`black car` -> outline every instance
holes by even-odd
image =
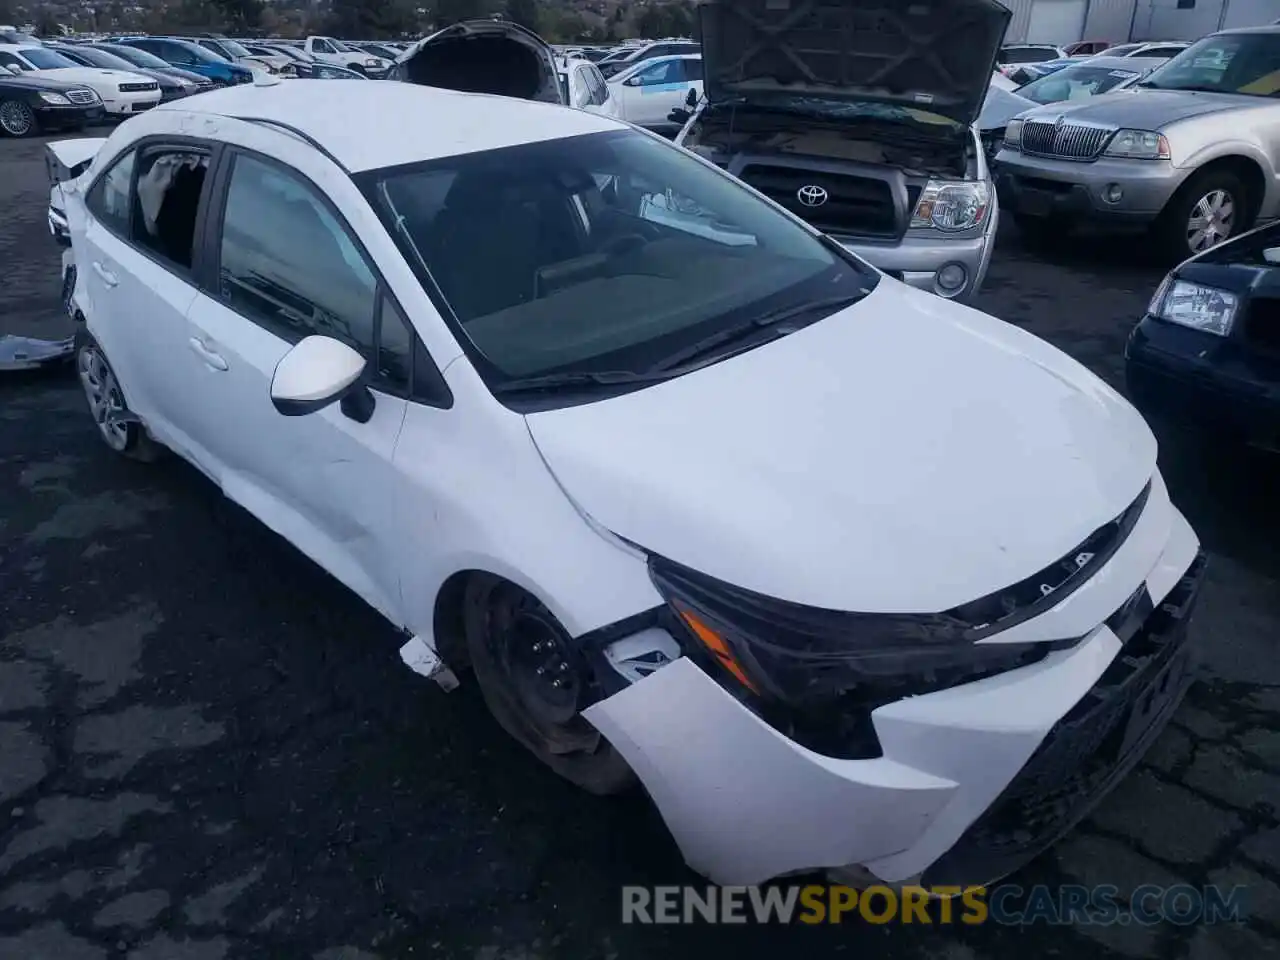
[[[187,96],[198,91],[196,85],[173,76],[166,72],[136,65],[112,52],[103,51],[87,45],[47,44],[52,49],[78,64],[90,67],[124,71],[147,77],[156,81],[160,88],[161,102],[167,102]]]
[[[1280,452],[1280,222],[1251,231],[1187,260],[1169,274],[1157,289],[1146,314],[1133,331],[1125,349],[1127,388],[1135,404],[1152,419],[1197,425],[1250,445]]]
[[[82,85],[33,76],[18,77],[0,74],[0,132],[13,137],[29,136],[43,130],[73,129],[78,130],[91,123],[102,121],[105,107],[97,93]]]

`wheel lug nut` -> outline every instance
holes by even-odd
[[[569,668],[567,663],[561,662],[558,666],[558,672],[562,673],[566,673]]]
[[[564,681],[557,679],[552,682],[553,687],[558,688],[562,688],[564,685]]]
[[[536,675],[543,676],[546,672],[544,668],[538,667],[535,671]]]

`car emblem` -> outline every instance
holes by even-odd
[[[1065,115],[1060,115],[1056,120],[1054,125],[1055,129],[1059,129],[1064,125],[1066,120]]]
[[[817,185],[804,185],[797,192],[797,197],[800,203],[808,207],[817,207],[823,205],[828,199],[828,191],[822,187]]]

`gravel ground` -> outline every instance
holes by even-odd
[[[1162,436],[1162,465],[1172,492],[1211,552],[1210,569],[1194,628],[1209,670],[1145,761],[1083,826],[1013,879],[1020,883],[1249,885],[1249,918],[1242,926],[976,927],[676,928],[620,925],[620,885],[693,882],[656,816],[640,800],[602,801],[574,793],[508,742],[467,690],[447,695],[399,665],[396,637],[375,614],[217,494],[195,471],[176,461],[145,467],[117,460],[99,443],[71,375],[9,375],[0,385],[0,867],[0,960],[213,960],[247,958],[549,960],[553,958],[694,958],[725,947],[745,956],[869,951],[894,960],[1020,960],[1027,956],[1257,959],[1280,954],[1280,517],[1278,459]],[[1006,227],[981,307],[1047,338],[1117,384],[1124,337],[1162,273],[1135,260],[1133,245],[1090,242],[1036,256]],[[58,316],[58,250],[47,235],[41,141],[0,141],[0,331],[62,337],[69,328]]]

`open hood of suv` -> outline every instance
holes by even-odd
[[[780,96],[886,103],[929,111],[968,126],[979,116],[1011,12],[995,0],[710,0],[699,5],[706,94],[711,101],[739,98],[763,100]]]
[[[391,73],[391,79],[465,92],[484,93],[537,101],[563,103],[564,99],[556,68],[554,50],[538,35],[512,22],[487,20],[470,20],[454,24],[413,44],[397,61]]]

